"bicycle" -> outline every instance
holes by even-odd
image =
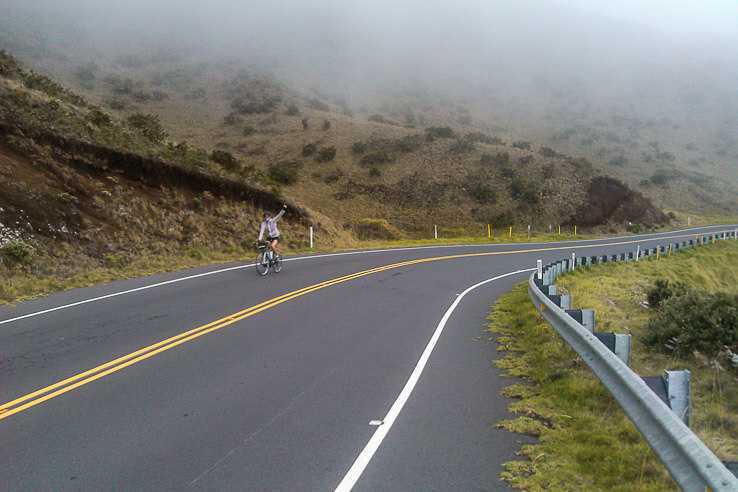
[[[258,273],[262,276],[266,275],[271,265],[274,272],[277,273],[281,271],[282,265],[282,258],[278,250],[275,255],[272,251],[267,250],[267,243],[256,243],[259,251],[256,257],[255,266]]]

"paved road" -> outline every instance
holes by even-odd
[[[0,420],[0,486],[4,489],[127,489],[334,490],[339,484],[359,490],[495,490],[507,488],[498,478],[502,466],[528,438],[493,429],[495,421],[511,417],[499,390],[508,383],[491,363],[500,355],[484,333],[485,317],[496,298],[527,277],[535,261],[629,251],[640,245],[666,244],[665,236],[693,237],[709,228],[687,232],[562,244],[454,246],[288,257],[281,273],[259,277],[248,263],[213,266],[123,281],[60,293],[0,310]],[[380,434],[384,439],[368,453]]]

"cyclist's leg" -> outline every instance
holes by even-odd
[[[277,246],[279,242],[279,237],[275,237],[277,238],[274,238],[272,244],[272,248],[274,252],[275,257],[276,256],[279,254],[277,250]]]

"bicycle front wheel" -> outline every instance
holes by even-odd
[[[281,270],[282,266],[282,260],[281,255],[278,255],[274,257],[272,265],[274,272],[278,272]]]
[[[263,276],[267,273],[269,266],[269,262],[268,257],[266,253],[261,250],[257,255],[255,263],[256,269],[259,274]]]

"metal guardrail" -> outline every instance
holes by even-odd
[[[610,350],[589,330],[569,315],[556,301],[561,302],[560,297],[555,300],[544,292],[552,292],[549,288],[557,276],[580,266],[603,262],[637,260],[645,256],[657,255],[666,250],[661,247],[641,251],[639,246],[638,252],[625,254],[564,260],[542,267],[539,262],[538,271],[533,273],[529,280],[529,296],[542,315],[577,353],[613,396],[659,457],[679,486],[686,491],[738,491],[738,479],[664,402],[614,353]],[[705,243],[705,239],[736,238],[738,230],[688,242],[677,245],[676,250]]]

